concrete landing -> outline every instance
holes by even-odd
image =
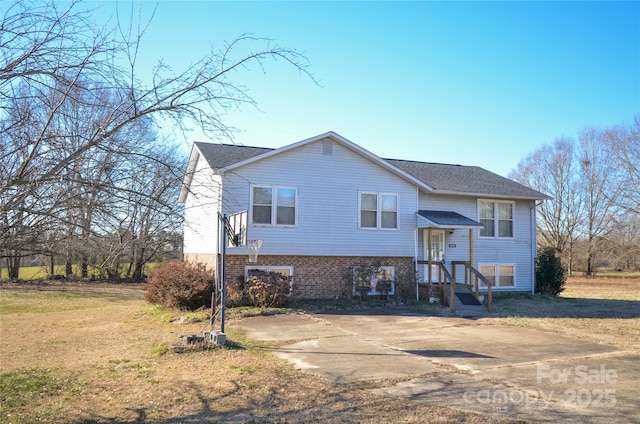
[[[485,304],[477,305],[466,305],[458,298],[457,294],[469,294],[474,296],[473,292],[467,288],[464,284],[460,284],[456,283],[455,286],[455,314],[461,317],[474,319],[486,317],[490,315],[486,305]],[[448,286],[446,290],[451,290]]]

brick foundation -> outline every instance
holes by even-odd
[[[344,257],[322,256],[266,256],[260,255],[255,266],[289,266],[293,267],[295,297],[299,299],[333,299],[337,297],[350,294],[351,285],[346,283],[346,277],[349,276],[353,267],[378,263],[382,266],[394,266],[396,276],[405,275],[411,272],[413,261],[412,257]],[[250,265],[246,255],[227,255],[226,272],[228,282],[236,281],[240,277],[244,278],[245,266]]]

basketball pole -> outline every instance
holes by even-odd
[[[228,231],[228,219],[226,214],[222,216],[223,224],[222,250],[221,263],[221,280],[220,285],[221,289],[220,298],[220,305],[221,319],[220,317],[221,325],[220,330],[224,335],[225,329],[225,307],[226,299],[225,301],[226,281],[226,246],[229,234]]]

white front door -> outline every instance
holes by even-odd
[[[429,242],[429,232],[425,228],[424,233],[424,240],[423,244],[424,248],[424,252],[423,256],[425,260],[429,260],[429,243],[431,246],[431,260],[440,262],[444,259],[445,233],[443,230],[431,230],[431,239]],[[431,265],[431,282],[439,282],[439,265]],[[422,280],[427,282],[429,277],[428,270],[429,265],[425,264],[423,267],[423,273]]]

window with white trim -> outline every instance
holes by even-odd
[[[510,201],[500,201],[478,200],[478,209],[479,221],[484,227],[479,230],[479,237],[484,238],[513,238],[514,234],[514,202]]]
[[[245,266],[245,281],[250,277],[254,271],[274,272],[280,273],[291,278],[290,283],[289,291],[288,295],[291,295],[293,288],[293,266],[263,266],[251,265],[249,266]]]
[[[395,266],[355,266],[352,268],[353,282],[353,294],[358,295],[358,286],[362,284],[369,288],[367,295],[395,295]],[[367,281],[359,281],[364,277],[365,277]]]
[[[479,272],[484,275],[488,280],[492,282],[494,287],[515,287],[515,265],[511,264],[479,264]],[[487,287],[484,282],[480,281],[480,287]]]
[[[398,195],[390,193],[359,192],[359,209],[360,213],[359,220],[359,228],[366,229],[398,229]]]
[[[297,190],[292,187],[269,186],[263,185],[253,185],[251,192],[252,215],[251,220],[252,224],[263,225],[291,226],[295,226],[297,221]]]

